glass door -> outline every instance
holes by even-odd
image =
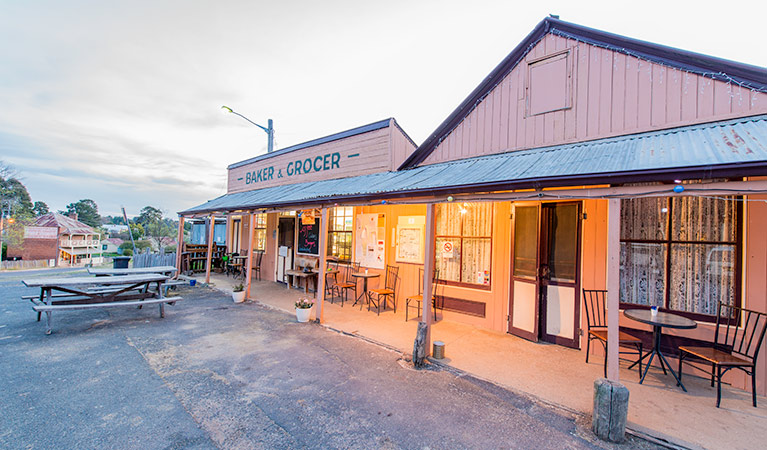
[[[532,341],[538,341],[539,315],[539,293],[540,289],[539,268],[539,231],[540,209],[539,205],[525,206],[513,205],[513,213],[512,248],[513,246],[509,329],[510,333]]]
[[[541,222],[540,257],[540,320],[541,340],[575,348],[579,347],[578,333],[580,316],[579,283],[580,203],[549,203],[542,206]]]

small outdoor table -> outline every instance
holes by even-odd
[[[624,311],[624,315],[629,318],[636,321],[652,325],[653,327],[653,350],[642,357],[644,359],[649,356],[650,358],[646,364],[644,373],[640,380],[640,385],[644,381],[655,355],[658,355],[661,367],[665,375],[667,367],[679,385],[686,393],[687,391],[676,373],[666,359],[660,349],[662,333],[662,328],[689,329],[697,328],[697,323],[690,319],[677,315],[658,311],[656,315],[652,314],[651,310],[643,309],[630,309]],[[632,366],[639,363],[637,360]]]
[[[370,300],[370,295],[368,291],[368,279],[380,277],[380,274],[376,273],[361,272],[359,273],[352,273],[351,275],[356,278],[363,278],[363,289],[361,294],[357,298],[352,306],[355,306],[363,297],[367,298],[369,304]],[[364,305],[364,299],[363,302]]]

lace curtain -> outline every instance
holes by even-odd
[[[440,279],[450,281],[486,285],[490,285],[492,219],[493,209],[492,203],[436,204],[435,218],[436,222],[436,265],[439,270]],[[445,243],[452,247],[452,251],[445,251]]]
[[[734,302],[736,293],[737,217],[737,200],[733,197],[719,199],[696,197],[674,198],[644,198],[623,200],[621,212],[621,302],[666,307],[676,310],[715,316],[717,301]]]

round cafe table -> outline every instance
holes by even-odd
[[[363,290],[361,294],[357,298],[352,306],[355,306],[361,299],[366,298],[370,303],[370,295],[367,288],[368,284],[368,279],[380,277],[380,274],[376,273],[361,272],[357,273],[352,273],[351,275],[356,278],[363,278]],[[364,305],[364,299],[362,304]]]
[[[642,384],[656,354],[658,355],[660,364],[665,374],[667,367],[679,385],[686,393],[687,391],[676,373],[666,359],[661,351],[660,346],[662,334],[662,328],[687,329],[692,329],[697,327],[697,323],[690,319],[677,315],[660,311],[655,315],[648,309],[630,309],[624,311],[624,315],[629,318],[636,321],[652,325],[653,327],[653,347],[652,351],[641,358],[644,359],[649,356],[650,358],[646,364],[644,373],[641,378],[640,384]],[[640,362],[636,361],[631,367]]]

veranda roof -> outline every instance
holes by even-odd
[[[185,215],[228,211],[315,205],[344,201],[349,202],[426,195],[595,184],[611,184],[639,181],[767,175],[767,115],[756,116],[568,144],[509,152],[421,166],[410,169],[337,179],[286,185],[224,195],[179,213]]]

